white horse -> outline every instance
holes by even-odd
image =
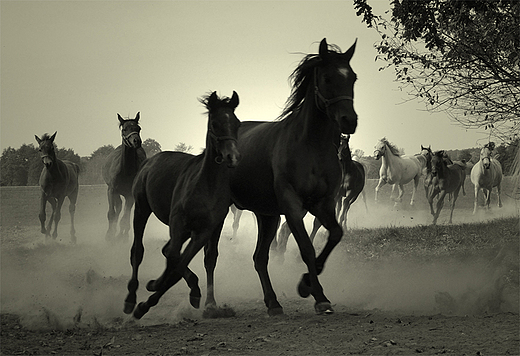
[[[378,202],[378,192],[386,183],[393,185],[391,199],[396,185],[399,189],[399,194],[395,201],[395,205],[401,202],[404,192],[403,185],[408,183],[413,180],[414,181],[411,201],[409,205],[414,205],[416,191],[419,180],[423,173],[423,170],[426,166],[426,157],[420,154],[412,156],[401,156],[396,147],[389,142],[386,138],[382,138],[375,147],[374,155],[376,159],[382,158],[382,164],[380,170],[380,178],[378,184],[375,189],[375,201]]]
[[[472,168],[470,177],[472,182],[475,186],[475,198],[473,215],[476,213],[478,204],[478,193],[481,188],[484,195],[484,203],[485,207],[490,208],[490,200],[492,188],[497,186],[498,200],[498,207],[502,207],[501,194],[502,168],[500,162],[491,156],[491,154],[494,149],[494,143],[490,142],[481,149],[480,155],[480,159]]]

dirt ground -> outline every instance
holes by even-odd
[[[297,295],[296,285],[305,268],[298,256],[294,241],[290,241],[284,264],[272,261],[269,271],[285,315],[269,318],[264,305],[260,284],[251,259],[255,242],[254,218],[245,212],[237,240],[231,239],[231,220],[226,221],[216,273],[216,301],[229,312],[226,318],[204,319],[201,310],[192,309],[188,301],[188,289],[183,282],[175,286],[139,321],[122,312],[130,270],[129,261],[130,242],[108,245],[104,240],[104,191],[84,189],[84,203],[97,208],[86,211],[85,205],[78,206],[77,217],[78,244],[74,246],[68,243],[68,210],[64,209],[58,241],[45,241],[34,222],[28,223],[23,214],[13,215],[10,222],[2,221],[1,272],[1,355],[286,355],[397,354],[520,355],[520,323],[518,311],[518,289],[507,290],[504,267],[490,268],[490,255],[477,249],[463,258],[440,257],[422,261],[395,257],[366,259],[345,246],[338,246],[331,256],[320,280],[335,310],[333,315],[315,315],[312,298],[302,299]],[[144,288],[145,283],[163,271],[165,261],[160,252],[168,230],[156,221],[150,221],[145,238],[145,256],[140,273],[139,301],[145,300],[149,294]],[[404,225],[427,223],[428,213],[394,212],[383,214],[392,226],[398,220],[405,221]],[[352,213],[352,224],[359,228],[373,228],[363,224],[381,222],[372,205],[369,219],[360,204]],[[205,280],[201,254],[191,263],[204,292]],[[513,254],[513,278],[518,278],[518,251],[505,251]],[[2,213],[5,217],[5,201],[3,196]]]

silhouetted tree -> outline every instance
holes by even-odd
[[[446,112],[450,118],[460,123],[467,128],[483,128],[491,131],[491,135],[500,141],[514,141],[520,136],[520,0],[489,1],[485,0],[397,0],[389,2],[391,19],[372,13],[371,0],[353,0],[357,13],[368,26],[377,30],[381,37],[380,43],[375,45],[379,54],[376,58],[387,62],[380,70],[391,67],[395,70],[396,78],[412,97],[424,102],[429,110]]]

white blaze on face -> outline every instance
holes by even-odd
[[[348,77],[348,76],[350,72],[348,68],[339,68],[338,71],[341,75],[345,77],[345,78]]]

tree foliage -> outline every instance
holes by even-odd
[[[23,144],[18,150],[11,147],[5,148],[0,159],[0,186],[10,185],[15,186],[38,185],[39,179],[43,166],[38,149],[32,144]],[[71,161],[81,165],[79,156],[72,149],[60,148],[56,148],[56,154],[59,159]]]
[[[156,140],[149,138],[142,143],[142,146],[145,151],[148,158],[160,152],[161,152],[161,146]]]
[[[490,129],[490,136],[501,141],[514,141],[520,137],[520,63],[519,59],[520,39],[520,0],[500,0],[496,1],[482,0],[390,0],[390,19],[374,14],[368,0],[353,0],[356,12],[368,26],[377,30],[382,40],[375,46],[379,54],[376,58],[387,62],[380,70],[393,67],[397,79],[412,98],[424,102],[430,111],[445,111],[450,118],[467,128]]]
[[[187,145],[183,142],[179,142],[174,148],[174,151],[185,152],[185,153],[189,153],[193,150],[193,146],[189,145]]]

